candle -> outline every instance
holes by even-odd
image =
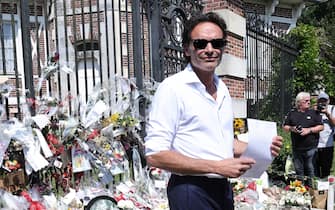
[[[327,204],[327,210],[334,210],[334,190],[335,182],[335,178],[334,176],[330,176],[328,177],[329,187],[328,191]]]

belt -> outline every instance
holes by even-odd
[[[186,175],[182,175],[172,174],[171,177],[171,179],[184,180],[191,181],[195,181],[212,182],[228,182],[228,179],[223,177],[216,177],[200,176]]]

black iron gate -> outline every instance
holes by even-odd
[[[65,98],[79,95],[87,101],[96,86],[113,89],[113,78],[117,76],[136,79],[136,84],[139,89],[143,88],[143,80],[152,78],[157,81],[161,81],[165,77],[181,70],[185,65],[181,44],[181,35],[183,22],[192,15],[202,11],[201,1],[181,0],[165,0],[161,1],[149,0],[89,0],[0,0],[0,64],[0,74],[14,87],[10,94],[1,101],[7,109],[7,119],[13,116],[21,116],[20,106],[27,99],[33,103],[36,97],[48,96],[57,98],[61,100]]]
[[[248,117],[253,118],[271,120],[281,122],[291,107],[292,91],[293,63],[295,60],[298,53],[293,45],[283,40],[284,35],[283,31],[273,29],[272,27],[265,25],[263,21],[255,14],[249,14],[247,17],[247,33],[245,53],[247,57],[247,72],[246,85],[247,113]]]
[[[201,1],[197,0],[185,0],[173,1],[169,0],[161,3],[162,19],[163,38],[162,45],[162,49],[164,54],[163,61],[163,67],[164,75],[168,76],[180,71],[185,67],[185,58],[184,60],[182,45],[181,46],[182,38],[183,24],[187,19],[196,14],[202,12],[202,8]]]
[[[152,46],[153,51],[157,52],[152,55],[153,60],[157,62],[152,64],[156,66],[154,69],[154,79],[157,81],[161,81],[165,78],[182,70],[186,66],[186,61],[183,54],[182,43],[182,38],[183,24],[187,19],[196,14],[201,13],[203,8],[201,0],[164,0],[162,1],[154,1],[156,6],[152,11],[156,16],[152,17],[151,20],[152,26],[159,30],[154,33],[152,37],[153,38],[152,42],[156,44]],[[162,71],[156,71],[156,69],[160,69]]]

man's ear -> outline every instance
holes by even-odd
[[[190,55],[189,49],[189,45],[186,45],[182,48],[184,48],[184,53],[185,57],[189,57]]]

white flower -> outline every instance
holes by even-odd
[[[279,202],[279,205],[283,206],[287,205],[300,206],[311,206],[311,196],[307,193],[303,193],[288,191],[284,191],[281,198]]]
[[[296,200],[297,204],[300,205],[305,205],[305,198],[301,196],[299,197],[297,197]]]
[[[132,201],[128,200],[120,200],[117,204],[118,207],[122,209],[134,209],[134,205]]]

